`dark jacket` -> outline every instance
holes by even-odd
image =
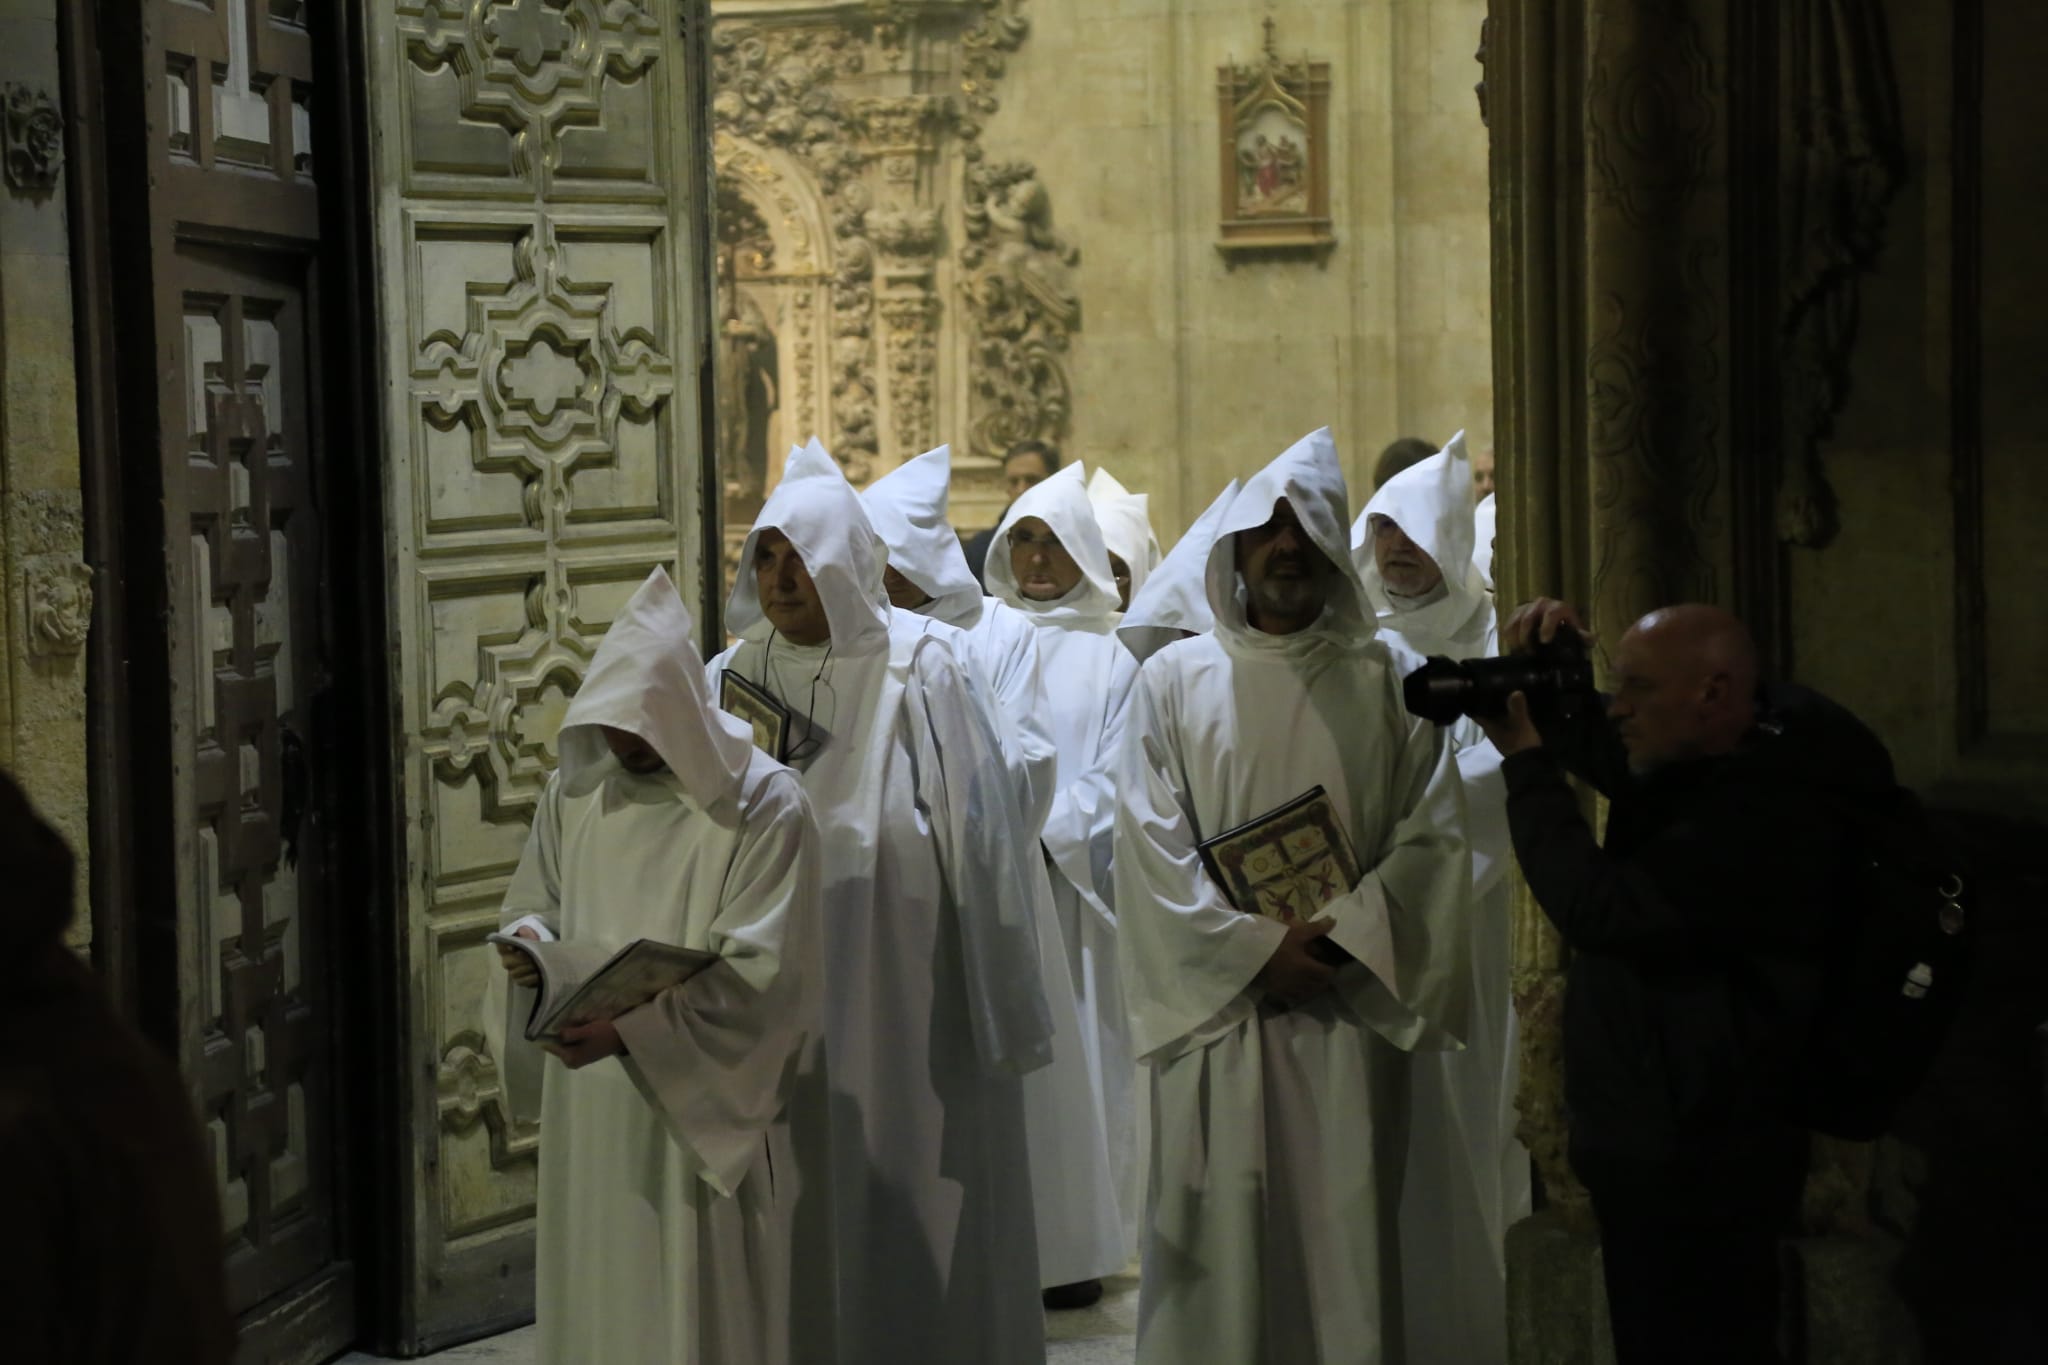
[[[976,580],[986,592],[986,561],[994,539],[996,528],[990,527],[977,532],[966,540],[963,546],[963,553]]]
[[[1882,744],[1848,712],[1805,688],[1767,687],[1757,726],[1733,755],[1670,765],[1640,779],[1630,774],[1620,742],[1602,714],[1589,711],[1570,722],[1540,717],[1546,744],[1506,760],[1509,822],[1518,860],[1537,900],[1571,949],[1564,1017],[1565,1084],[1574,1169],[1595,1194],[1709,1211],[1756,1198],[1780,1205],[1795,1197],[1805,1160],[1805,1133],[1777,1118],[1812,1026],[1828,962],[1844,945],[1850,906],[1842,892],[1857,813],[1894,788],[1890,759]],[[1610,799],[1604,847],[1596,841],[1564,776],[1569,769]]]
[[[227,1365],[236,1347],[223,1276],[224,1249],[214,1173],[186,1090],[175,1067],[114,1014],[95,976],[61,943],[73,896],[70,852],[4,774],[0,776],[0,925],[10,944],[10,981],[0,998],[0,1027],[9,1043],[0,1057],[0,1354],[10,1360],[92,1365]]]

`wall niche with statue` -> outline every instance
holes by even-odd
[[[811,6],[795,17],[776,0],[717,2],[711,41],[717,201],[718,453],[728,579],[739,547],[791,446],[817,434],[860,485],[943,440],[954,444],[954,521],[965,528],[994,522],[1002,506],[1001,453],[1027,437],[1062,445],[1070,427],[1068,352],[1081,318],[1074,277],[1079,252],[1055,227],[1052,194],[1030,162],[994,159],[981,145],[983,122],[996,110],[1006,60],[1028,37],[1025,0],[923,0],[915,5],[857,0]]]

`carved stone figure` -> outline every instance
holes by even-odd
[[[55,99],[47,92],[11,82],[5,86],[6,179],[16,191],[28,194],[47,194],[56,187],[64,160],[62,115]]]
[[[716,407],[720,469],[728,497],[756,507],[764,495],[769,459],[770,420],[780,404],[777,339],[772,327],[754,300],[740,287],[733,273],[733,249],[721,246],[718,261],[720,327]]]

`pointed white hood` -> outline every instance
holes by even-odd
[[[1131,574],[1131,600],[1134,604],[1145,582],[1163,558],[1160,545],[1149,519],[1149,495],[1132,493],[1104,469],[1098,467],[1087,482],[1087,490],[1108,550],[1125,562]]]
[[[728,628],[749,639],[764,639],[773,631],[761,608],[751,564],[762,531],[777,529],[791,540],[818,590],[830,627],[834,652],[846,657],[887,647],[889,613],[882,581],[886,552],[856,493],[833,458],[813,439],[804,449],[793,450],[783,478],[764,505],[740,550],[740,569],[727,609]]]
[[[859,496],[873,526],[887,548],[888,563],[936,601],[921,610],[941,620],[952,621],[963,614],[978,617],[983,593],[969,566],[958,537],[947,518],[950,477],[950,446],[944,445],[907,461],[868,486]]]
[[[1074,462],[1025,492],[1009,509],[993,537],[984,574],[989,593],[1042,625],[1089,626],[1115,619],[1120,601],[1102,533],[1085,488],[1085,469]],[[1006,537],[1019,520],[1034,517],[1046,523],[1081,569],[1083,578],[1066,596],[1052,603],[1025,599],[1017,587]]]
[[[813,435],[802,447],[792,446],[778,486],[788,484],[809,478],[830,478],[845,479],[844,469],[822,445],[818,438]]]
[[[1181,637],[1181,632],[1207,633],[1215,621],[1208,601],[1206,577],[1209,557],[1219,527],[1242,485],[1234,478],[1153,570],[1142,591],[1134,591],[1131,605],[1116,629],[1118,637],[1140,662]]]
[[[634,734],[656,749],[689,796],[705,807],[737,798],[755,753],[749,728],[717,706],[706,680],[704,662],[694,642],[694,621],[666,571],[656,566],[609,628],[563,721],[557,743],[563,787],[571,795],[588,794],[613,772],[623,772],[599,727],[607,726]]]
[[[1446,639],[1458,632],[1486,602],[1485,582],[1474,562],[1476,526],[1471,468],[1462,430],[1439,452],[1393,478],[1374,495],[1352,529],[1352,543],[1360,578],[1384,628],[1424,641]],[[1437,563],[1444,576],[1444,591],[1422,604],[1395,604],[1378,573],[1370,526],[1375,516],[1387,516]]]
[[[1300,440],[1245,483],[1222,516],[1206,563],[1205,584],[1216,636],[1229,647],[1300,649],[1321,642],[1355,649],[1375,635],[1374,618],[1352,562],[1347,535],[1348,494],[1331,433],[1323,427]],[[1313,543],[1336,568],[1327,610],[1314,626],[1290,636],[1269,636],[1254,630],[1247,621],[1244,587],[1236,565],[1236,534],[1265,525],[1282,499],[1287,500]]]
[[[1495,494],[1489,493],[1475,508],[1475,532],[1473,562],[1489,590],[1495,587],[1493,567],[1494,545],[1497,533],[1497,506]]]

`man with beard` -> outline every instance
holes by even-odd
[[[1450,1045],[1464,1032],[1468,989],[1464,937],[1470,879],[1458,772],[1444,735],[1405,712],[1394,657],[1374,639],[1374,622],[1348,554],[1346,490],[1328,431],[1309,435],[1246,483],[1220,521],[1206,571],[1214,632],[1166,646],[1144,664],[1132,701],[1117,789],[1116,902],[1134,1047],[1153,1072],[1153,1131],[1138,1350],[1139,1365],[1379,1365],[1402,1360],[1398,1234],[1409,1049]],[[1284,919],[1238,903],[1204,862],[1204,844],[1244,830],[1321,792],[1327,822],[1309,826],[1322,847],[1348,845],[1360,876]],[[1332,856],[1320,868],[1338,883],[1343,860]]]

